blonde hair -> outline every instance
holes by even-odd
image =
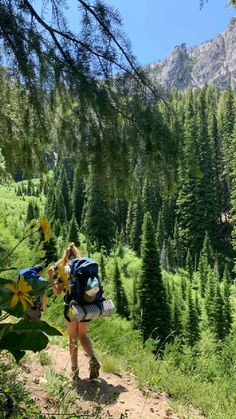
[[[58,265],[61,264],[65,266],[70,260],[75,258],[79,258],[81,257],[80,250],[76,247],[74,243],[73,242],[68,245],[68,246],[64,251],[62,258],[59,259],[57,263]]]

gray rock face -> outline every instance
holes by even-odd
[[[177,45],[168,59],[151,64],[144,68],[149,74],[152,81],[160,85],[168,91],[174,88],[181,90],[191,87],[201,87],[206,83],[217,86],[221,89],[225,89],[229,85],[236,90],[236,17],[231,19],[226,31],[220,34],[213,39],[195,47],[187,48],[185,44]]]

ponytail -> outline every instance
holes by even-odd
[[[75,258],[79,258],[81,257],[80,250],[76,247],[74,243],[73,242],[68,245],[68,246],[64,251],[62,258],[58,261],[58,264],[61,264],[65,266],[70,260]]]

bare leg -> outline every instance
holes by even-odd
[[[83,348],[90,359],[89,363],[90,371],[90,379],[94,379],[99,377],[100,364],[94,355],[92,344],[88,336],[87,337],[88,322],[78,322],[78,337]]]
[[[72,367],[76,368],[78,365],[78,357],[77,359],[78,353],[78,349],[77,344],[78,338],[77,327],[77,323],[79,322],[67,322],[67,325],[69,337],[69,348],[71,360],[71,363]]]
[[[77,322],[77,335],[80,341],[81,345],[85,351],[87,355],[91,358],[94,356],[94,353],[91,341],[87,335],[87,332],[89,323],[87,322]]]

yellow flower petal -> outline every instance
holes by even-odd
[[[23,307],[23,311],[27,311],[28,305],[25,300],[24,297],[25,296],[19,296],[20,302],[21,302]]]
[[[19,282],[15,281],[15,284],[12,284],[8,283],[4,285],[4,287],[9,289],[13,294],[10,304],[10,307],[13,308],[17,305],[18,302],[21,302],[24,311],[26,311],[29,304],[32,305],[34,300],[32,296],[28,295],[27,293],[32,290],[32,286],[27,283],[24,278],[23,275],[20,275]]]
[[[47,242],[48,242],[51,236],[51,228],[49,223],[47,217],[43,216],[40,220],[40,228],[43,233],[44,237],[44,241]]]
[[[10,306],[11,308],[15,307],[19,300],[19,298],[17,294],[14,294],[11,301]]]
[[[18,284],[18,291],[22,293],[23,294],[24,294],[32,290],[32,286],[27,283],[24,279],[23,275],[20,275],[20,278]]]
[[[25,298],[23,299],[31,305],[33,305],[34,301],[34,300],[31,296],[27,295],[23,295],[22,298]]]

